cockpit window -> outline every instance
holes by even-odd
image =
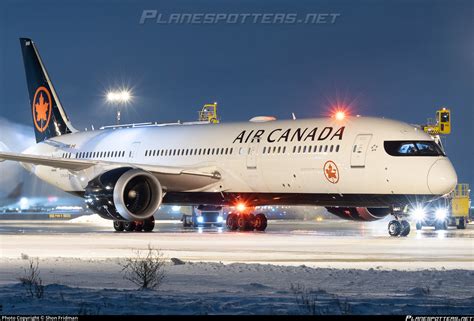
[[[437,143],[433,141],[385,141],[384,144],[385,151],[390,155],[395,156],[444,156],[443,152]]]
[[[403,143],[401,144],[400,144],[396,152],[397,154],[402,155],[412,155],[416,154],[417,150],[414,143]]]

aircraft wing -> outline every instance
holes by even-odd
[[[95,166],[120,167],[128,167],[139,168],[156,174],[175,175],[186,175],[206,177],[216,179],[220,179],[220,175],[214,167],[202,168],[184,168],[165,166],[158,166],[146,164],[132,164],[121,162],[114,162],[98,160],[71,159],[67,158],[58,158],[47,156],[32,155],[9,152],[0,152],[0,162],[7,160],[14,161],[36,165],[40,165],[63,169],[74,171],[81,171]]]

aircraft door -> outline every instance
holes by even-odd
[[[138,153],[141,142],[133,142],[130,149],[129,154],[129,161],[130,161],[137,158],[138,157]]]
[[[351,167],[365,167],[366,154],[370,141],[372,137],[372,134],[359,134],[356,138],[353,145],[351,155]]]
[[[253,143],[248,146],[247,160],[246,158],[246,161],[247,169],[257,169],[257,151],[258,145]]]

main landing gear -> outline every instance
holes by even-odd
[[[388,223],[388,231],[390,235],[396,237],[396,236],[405,237],[410,233],[411,227],[410,229],[410,224],[407,220],[403,219],[399,219],[404,216],[403,213],[397,212],[391,214],[396,218]]]
[[[155,221],[153,217],[152,217],[142,221],[114,221],[113,224],[115,231],[120,232],[126,231],[127,232],[139,232],[143,231],[146,232],[150,232],[154,229],[155,225]]]
[[[264,231],[267,227],[267,219],[265,215],[261,213],[255,215],[252,213],[229,213],[227,217],[226,226],[231,231],[241,230],[239,231],[254,231],[252,230],[260,231]]]

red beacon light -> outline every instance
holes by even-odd
[[[337,120],[341,121],[341,120],[345,119],[346,115],[344,111],[337,111],[334,116],[336,119]]]
[[[243,203],[238,203],[236,207],[236,208],[239,212],[243,212],[246,208],[245,204]]]

